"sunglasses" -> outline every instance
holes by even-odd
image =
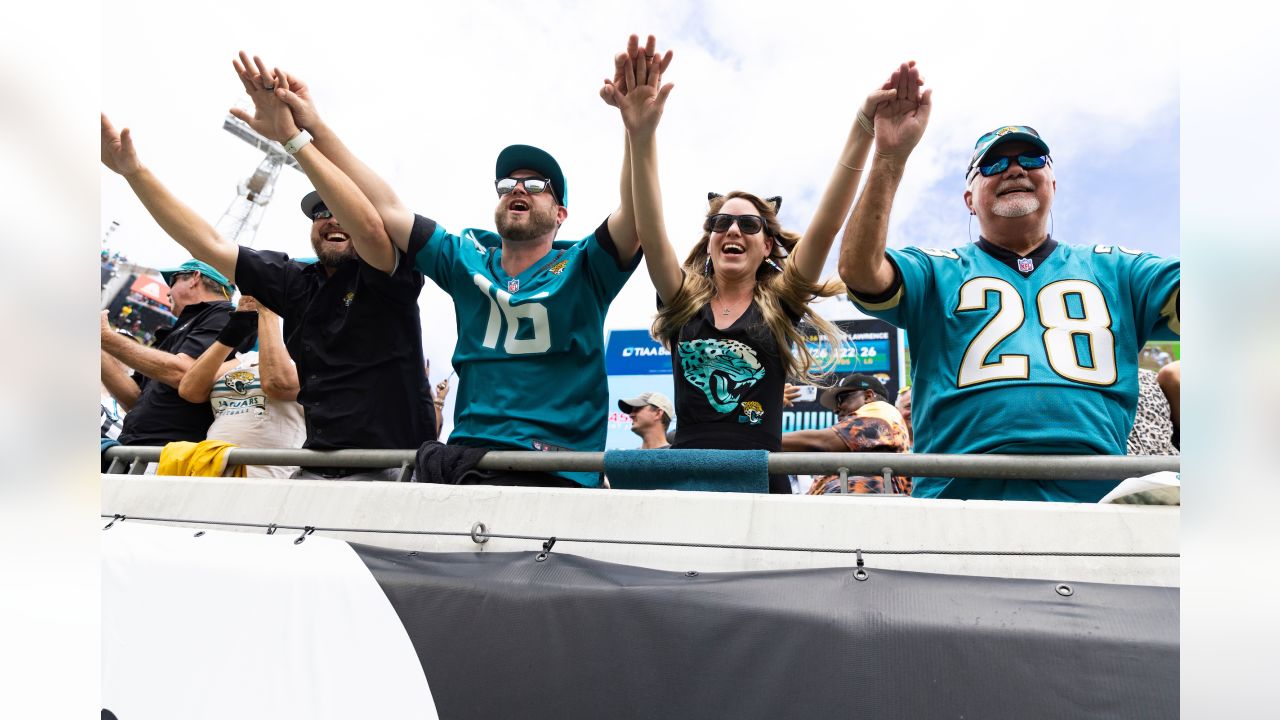
[[[170,277],[169,287],[172,287],[179,282],[188,278],[194,275],[194,272],[180,272],[178,273],[173,273]]]
[[[742,215],[716,214],[708,217],[704,225],[704,229],[720,233],[727,232],[736,221],[740,232],[747,235],[758,233],[765,229],[765,221],[759,215]]]
[[[551,181],[547,178],[528,177],[522,178],[507,177],[495,181],[495,186],[499,196],[504,196],[514,191],[517,186],[523,184],[525,191],[531,194],[538,194],[551,188]]]
[[[327,209],[320,209],[313,212],[311,216],[313,221],[317,221],[331,218],[333,217],[333,213]]]
[[[1045,167],[1049,160],[1049,155],[1018,155],[1014,157],[1006,156],[996,159],[993,163],[978,166],[977,169],[982,176],[989,177],[1002,173],[1007,170],[1012,161],[1016,160],[1017,164],[1025,169],[1031,170]]]

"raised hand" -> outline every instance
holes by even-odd
[[[670,83],[661,85],[662,68],[669,63],[672,54],[669,50],[665,57],[637,50],[636,53],[625,58],[623,66],[621,93],[615,93],[614,98],[630,134],[645,134],[654,132],[660,120],[667,98],[674,86]],[[650,36],[650,46],[654,39]]]
[[[282,71],[269,71],[261,59],[255,55],[251,64],[245,52],[241,51],[238,60],[233,60],[233,67],[254,104],[255,111],[252,115],[239,108],[231,108],[231,114],[247,123],[253,129],[267,138],[280,142],[285,142],[297,135],[300,125],[294,118],[291,107],[277,96],[277,86],[289,82]]]
[[[931,89],[920,90],[923,82],[914,62],[902,64],[891,79],[894,91],[892,97],[878,104],[874,118],[876,141],[876,150],[879,154],[905,159],[919,142],[927,125],[931,107]]]
[[[101,113],[101,160],[106,167],[114,172],[126,177],[140,171],[142,166],[137,156],[132,140],[130,131],[127,127],[118,133],[105,115]]]
[[[310,94],[309,87],[298,76],[285,73],[282,69],[276,68],[277,82],[275,93],[279,99],[290,107],[295,121],[300,128],[312,130],[319,126],[321,121]]]
[[[628,40],[626,52],[617,54],[614,59],[615,71],[613,80],[605,79],[599,95],[607,104],[617,107],[619,98],[625,96],[626,92],[623,81],[627,58],[637,58],[640,50],[638,35],[632,34]],[[662,56],[658,56],[656,52],[656,39],[653,35],[649,35],[643,52],[645,59],[656,57],[660,58],[658,71],[660,76],[665,73],[673,57],[673,52],[669,50]]]
[[[868,119],[873,120],[880,105],[891,101],[896,100],[898,82],[902,69],[901,67],[894,70],[887,81],[868,95],[861,107],[862,111]],[[916,80],[917,86],[923,86],[924,78],[917,73]],[[907,69],[914,68],[915,61],[909,61],[906,65]]]
[[[254,297],[242,294],[235,308],[237,312],[259,312],[261,308]]]

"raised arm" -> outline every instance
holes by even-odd
[[[128,127],[117,132],[104,113],[101,117],[101,160],[107,168],[124,177],[144,206],[164,231],[187,250],[194,257],[211,265],[233,282],[239,248],[236,244],[220,236],[214,227],[174,196],[139,160]]]
[[[256,301],[250,296],[242,296],[237,308],[217,337],[192,365],[183,377],[177,389],[183,399],[193,403],[207,402],[217,378],[222,376],[236,367],[239,361],[227,357],[255,332],[257,327]]]
[[[862,103],[816,211],[803,236],[792,251],[790,262],[808,281],[816,282],[820,277],[836,235],[849,212],[873,141],[872,125],[879,105],[895,98],[899,79],[903,72],[901,67],[894,71],[886,82],[867,96]],[[907,83],[920,82],[913,64],[909,64]]]
[[[911,81],[912,65],[904,64],[900,70],[894,99],[880,106],[875,116],[876,150],[866,185],[849,220],[842,240],[839,263],[839,274],[850,290],[866,295],[882,293],[893,285],[894,269],[885,258],[885,251],[890,210],[905,169],[907,159],[925,131],[931,109],[931,90],[920,91],[918,83]]]
[[[100,341],[102,351],[129,367],[154,380],[162,382],[176,389],[184,376],[194,362],[193,358],[184,354],[175,354],[144,346],[136,341],[115,332],[110,326],[107,317],[107,310],[101,312]],[[123,402],[124,398],[116,397]]]
[[[274,90],[275,95],[290,107],[297,126],[308,131],[314,138],[313,145],[344,174],[351,179],[372,205],[380,216],[390,239],[399,249],[406,251],[415,215],[401,201],[388,184],[355,156],[321,118],[312,101],[308,86],[298,76],[290,74]],[[271,76],[265,70],[265,64],[255,55],[252,67],[247,55],[241,51],[239,61],[235,63],[238,71],[244,69],[251,74]]]
[[[682,277],[679,261],[667,237],[663,212],[657,162],[656,130],[668,96],[673,88],[672,84],[661,85],[661,68],[671,59],[647,55],[638,50],[623,59],[621,93],[616,88],[610,93],[619,109],[627,132],[631,157],[632,190],[636,228],[650,277],[663,304],[671,302],[681,287]]]
[[[395,268],[396,254],[380,214],[351,178],[343,172],[313,143],[307,143],[293,155],[345,232],[349,233],[357,253],[367,264],[389,273]],[[278,68],[268,72],[261,60],[255,57],[256,67],[249,67],[241,62],[248,59],[241,52],[241,60],[232,61],[244,87],[255,105],[255,112],[251,115],[240,108],[232,108],[231,113],[248,123],[254,130],[277,142],[286,143],[299,134],[300,127],[291,108],[277,94],[277,90],[289,86],[289,75]]]
[[[624,129],[624,149],[620,180],[620,205],[608,218],[608,228],[621,262],[628,263],[639,248],[639,240],[635,225],[630,141]],[[626,52],[614,56],[615,72],[612,80],[606,79],[599,95],[607,104],[617,107],[617,99],[624,95],[623,76],[626,59],[637,55],[639,48],[639,37],[633,33],[629,38]],[[654,57],[656,53],[656,38],[650,34],[644,50],[645,57]],[[659,74],[664,73],[674,54],[669,51],[661,57],[659,64]]]
[[[213,386],[217,379],[238,366],[238,360],[224,360],[234,348],[224,344],[220,341],[214,341],[209,347],[194,363],[191,368],[185,375],[178,387],[179,394],[183,399],[193,403],[207,402],[210,398]]]
[[[258,311],[258,335],[259,373],[264,393],[272,400],[295,401],[301,387],[296,366],[289,355],[284,343],[279,316],[259,304]]]

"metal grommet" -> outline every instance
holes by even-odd
[[[540,552],[535,558],[535,562],[542,562],[546,560],[548,556],[548,552]]]
[[[698,571],[689,570],[691,571],[687,571],[683,574],[687,577],[696,577],[700,574],[699,573]]]
[[[1073,595],[1073,590],[1071,586],[1064,583],[1060,583],[1055,587],[1055,591],[1061,596],[1066,597]]]
[[[199,531],[195,533],[193,537],[200,537],[204,535],[206,531]]]
[[[482,522],[475,522],[471,529],[471,538],[475,544],[485,544],[489,539],[486,534],[487,530],[487,526]]]
[[[409,551],[408,554],[409,557],[416,557],[418,553],[416,552],[418,551]]]
[[[857,568],[853,574],[854,578],[859,581],[864,581],[868,579],[869,575],[865,569],[861,568]]]

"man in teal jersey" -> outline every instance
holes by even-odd
[[[912,361],[915,451],[920,453],[1123,454],[1137,403],[1137,355],[1147,340],[1176,338],[1179,332],[1180,262],[1112,245],[1072,246],[1058,244],[1048,233],[1049,212],[1057,189],[1048,146],[1033,128],[1010,125],[980,136],[968,166],[964,199],[981,228],[977,243],[946,250],[912,248],[885,250],[889,212],[908,157],[928,124],[931,91],[927,90],[890,102],[876,113],[876,155],[863,194],[849,221],[842,243],[839,270],[854,302],[870,314],[907,329]],[[1115,486],[1115,482],[916,477],[913,496],[970,499],[1007,499],[1094,502]]]
[[[602,326],[609,306],[641,259],[631,211],[630,170],[624,158],[619,206],[589,237],[575,241],[555,240],[568,215],[565,174],[550,154],[529,145],[510,145],[498,155],[495,176],[498,203],[494,217],[498,232],[470,228],[455,234],[407,208],[387,184],[348,150],[315,111],[307,86],[296,77],[278,76],[254,57],[258,73],[290,109],[296,124],[309,133],[309,139],[370,199],[395,246],[406,253],[417,268],[453,297],[458,336],[453,360],[460,380],[449,444],[502,450],[603,451],[609,412]],[[470,470],[464,482],[599,487],[599,473],[511,474]],[[394,247],[356,247],[363,261],[390,273],[398,259]]]

